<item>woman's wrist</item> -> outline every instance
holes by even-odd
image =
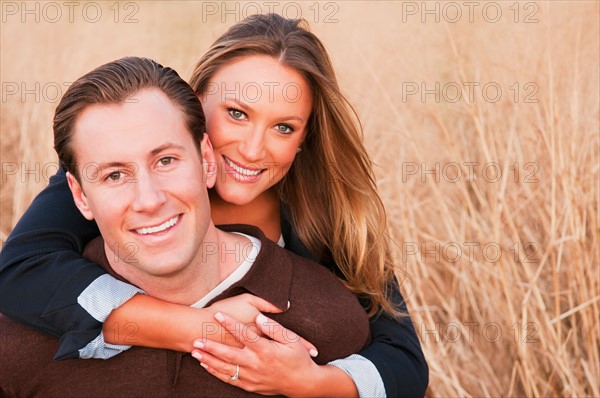
[[[212,312],[206,309],[197,309],[187,306],[165,302],[148,296],[138,294],[118,308],[112,311],[103,326],[104,341],[111,344],[130,345],[169,349],[186,352],[190,352],[193,348],[192,343],[195,338],[210,337],[203,334],[211,333],[217,335],[220,326],[212,319]]]

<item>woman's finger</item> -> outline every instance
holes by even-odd
[[[283,310],[277,307],[271,303],[259,297],[246,293],[249,299],[249,301],[257,310],[261,312],[276,313],[281,313]]]
[[[230,384],[248,391],[249,388],[245,382],[244,382],[242,369],[240,368],[237,379],[233,380],[231,375],[226,374],[221,372],[216,369],[211,367],[206,364],[201,363],[202,367],[209,373],[226,383]]]
[[[310,356],[314,358],[314,357],[318,356],[318,351],[314,345],[308,341],[301,337],[300,336],[300,341],[302,344],[306,349],[309,352]]]
[[[229,362],[224,361],[212,355],[206,351],[197,349],[194,349],[191,354],[195,358],[199,361],[202,366],[206,365],[212,368],[225,375],[233,376],[236,372],[236,364]]]
[[[225,314],[221,312],[217,312],[214,316],[217,321],[240,342],[244,345],[254,343],[260,340],[260,336],[252,329],[252,326],[246,325]]]
[[[236,348],[222,343],[210,340],[196,340],[193,342],[193,346],[198,349],[206,352],[226,363],[234,363],[239,364],[244,362],[244,354],[243,349]]]
[[[312,357],[316,357],[319,353],[313,344],[302,338],[294,332],[284,327],[274,320],[268,318],[262,314],[256,316],[256,323],[260,331],[273,340],[274,340],[283,344],[290,344],[299,343],[304,346]]]

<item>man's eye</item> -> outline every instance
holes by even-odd
[[[167,166],[173,163],[174,159],[173,157],[164,157],[160,159],[158,161],[161,166]]]
[[[280,124],[276,126],[276,130],[281,133],[284,134],[290,134],[295,131],[294,130],[292,127],[286,124]]]
[[[233,108],[229,108],[228,111],[231,117],[237,120],[244,120],[246,115],[243,111]]]
[[[105,181],[117,182],[120,181],[123,176],[123,173],[119,171],[116,171],[111,173],[105,177]]]

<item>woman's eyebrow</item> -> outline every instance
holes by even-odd
[[[228,98],[223,102],[229,101],[233,102],[241,108],[241,110],[248,112],[248,111],[252,110],[252,107],[247,104],[243,102],[239,99],[235,97],[230,97],[232,98]],[[285,121],[296,121],[302,124],[304,124],[305,120],[299,116],[293,115],[294,116],[289,116],[277,117],[278,120]]]
[[[247,110],[251,109],[250,106],[243,102],[239,99],[236,97],[229,97],[231,98],[226,98],[224,102],[229,101],[233,102],[241,108],[243,109],[241,110]]]

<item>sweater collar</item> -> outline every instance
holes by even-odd
[[[261,243],[261,249],[255,260],[253,265],[245,276],[228,288],[220,295],[215,298],[211,303],[227,297],[231,297],[245,290],[252,294],[262,298],[284,311],[288,309],[292,276],[293,270],[290,256],[283,256],[280,254],[288,252],[267,238],[260,229],[254,226],[239,224],[233,224],[231,225],[219,225],[218,228],[227,232],[239,232],[256,237]]]

